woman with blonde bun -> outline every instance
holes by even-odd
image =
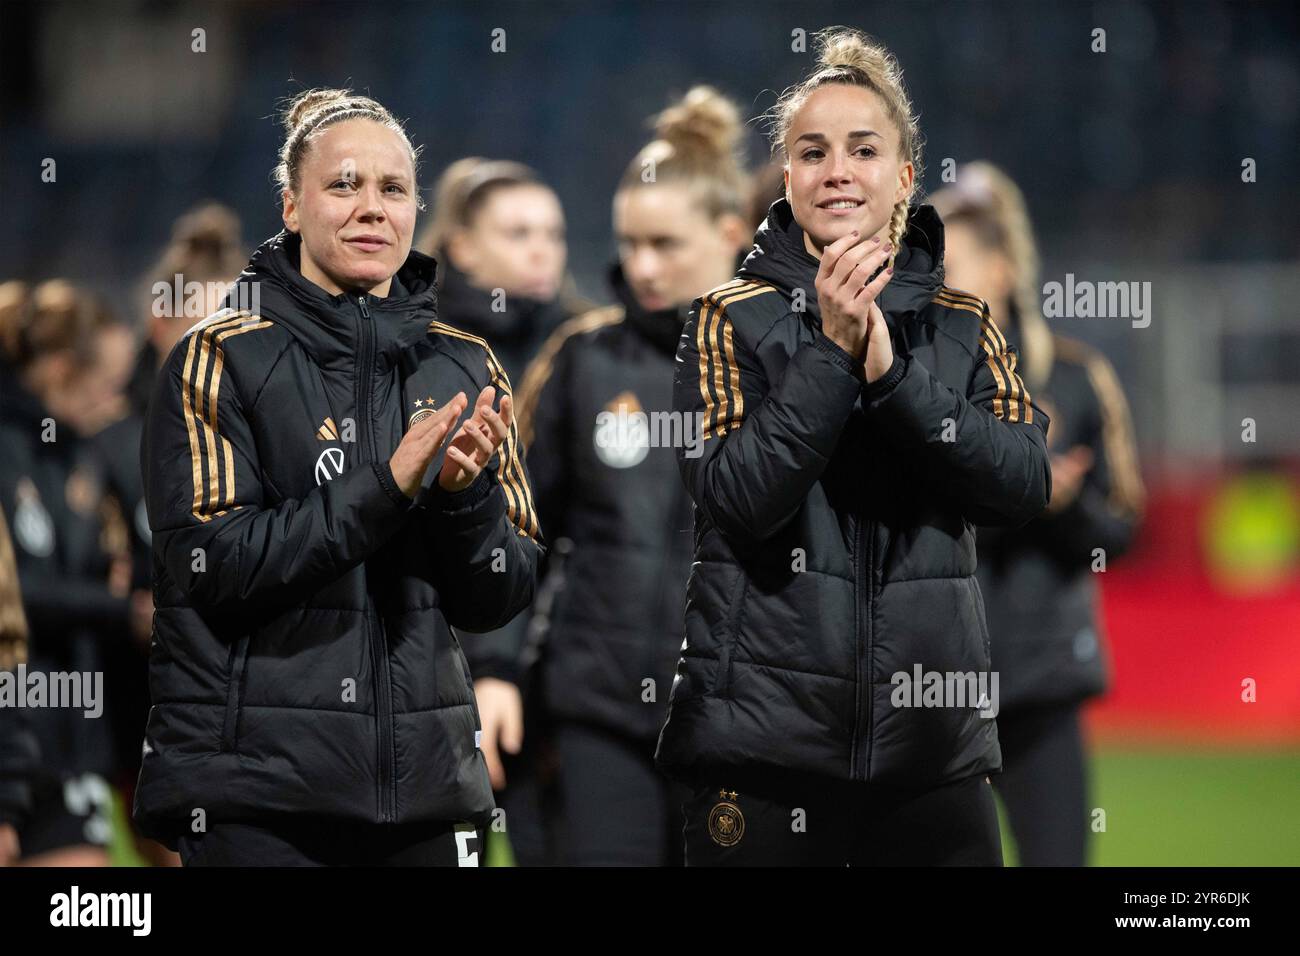
[[[556,763],[555,810],[558,862],[574,865],[664,865],[681,862],[680,794],[653,767],[654,748],[683,635],[681,610],[692,553],[689,500],[676,474],[676,446],[698,447],[700,436],[689,422],[671,422],[674,359],[690,301],[731,275],[750,234],[744,218],[748,181],[737,154],[743,127],[737,107],[714,88],[698,86],[653,118],[655,137],[629,161],[613,198],[613,222],[619,255],[608,276],[617,304],[572,319],[547,341],[520,386],[520,418],[540,516],[566,559],[548,578],[550,601],[545,647],[531,679],[529,734],[545,733]]]
[[[343,90],[310,90],[288,104],[278,174],[284,230],[258,247],[220,311],[191,328],[165,358],[150,401],[142,458],[153,553],[154,635],[150,658],[151,707],[134,810],[141,831],[175,849],[189,865],[477,865],[476,831],[494,809],[467,666],[454,628],[481,632],[502,626],[532,601],[541,532],[523,465],[508,377],[485,340],[440,321],[433,285],[434,261],[411,249],[420,201],[417,154],[400,122],[378,101]]]
[[[984,610],[975,574],[975,524],[1023,524],[1045,507],[1050,491],[1045,418],[1016,372],[1017,359],[981,300],[943,285],[943,225],[930,206],[915,204],[922,136],[896,60],[883,46],[853,30],[836,28],[819,33],[817,64],[781,96],[771,114],[771,141],[784,155],[786,197],[773,204],[737,277],[696,300],[677,355],[674,409],[702,420],[702,449],[677,459],[695,509],[694,557],[686,601],[686,636],[657,757],[663,768],[692,787],[685,808],[686,861],[691,865],[1001,865],[1000,840],[990,778],[1001,766]]]

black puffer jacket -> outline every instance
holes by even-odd
[[[999,673],[1002,715],[1008,719],[1023,708],[1077,702],[1106,690],[1107,668],[1095,549],[1103,550],[1106,570],[1129,549],[1140,519],[1144,496],[1127,404],[1111,366],[1095,348],[1069,338],[1053,336],[1050,372],[1035,396],[1052,415],[1051,452],[1058,455],[1080,445],[1091,450],[1094,459],[1078,496],[1058,512],[1045,513],[1021,528],[980,529],[978,537],[978,576],[985,599],[995,668]],[[1016,343],[1019,329],[1013,320],[1006,331],[1009,342]]]
[[[155,638],[150,662],[152,700],[135,813],[146,834],[170,841],[201,807],[209,823],[291,813],[373,822],[482,820],[493,806],[485,764],[477,748],[478,720],[465,661],[449,625],[484,630],[504,624],[532,600],[539,552],[538,529],[515,433],[469,489],[446,495],[435,482],[443,454],[434,458],[415,504],[396,487],[388,462],[410,423],[463,390],[472,400],[489,382],[505,391],[509,382],[484,342],[436,321],[432,259],[412,252],[387,298],[326,293],[299,274],[299,238],[283,232],[257,250],[230,300],[247,302],[258,283],[260,313],[223,311],[193,328],[172,352],[159,376],[149,413],[142,456],[154,554]]]
[[[894,674],[988,672],[991,652],[975,570],[975,523],[1021,524],[1045,508],[1051,489],[1044,414],[1033,406],[1014,370],[1016,360],[980,301],[942,287],[943,230],[931,206],[914,209],[892,280],[880,298],[897,358],[887,373],[870,386],[854,373],[855,361],[821,332],[814,282],[818,264],[807,252],[787,201],[774,204],[738,279],[697,301],[678,351],[675,408],[704,417],[704,454],[678,459],[695,507],[695,553],[686,606],[687,638],[657,756],[663,767],[682,776],[711,767],[767,765],[846,779],[920,787],[996,770],[1002,764],[994,720],[982,717],[971,696],[964,706],[902,707],[894,703]]]
[[[620,305],[597,310],[564,323],[544,346],[519,388],[521,430],[540,513],[551,541],[571,541],[549,623],[540,676],[548,715],[592,723],[653,744],[665,716],[669,691],[683,636],[680,609],[692,555],[690,502],[678,476],[671,421],[674,354],[686,316],[684,309],[649,312],[642,309],[616,266],[610,280]]]

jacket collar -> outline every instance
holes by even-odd
[[[624,275],[620,265],[616,263],[609,268],[608,280],[617,298],[623,306],[627,322],[659,350],[671,356],[675,354],[689,310],[688,306],[647,312],[640,304]]]
[[[499,301],[493,290],[479,288],[472,284],[466,275],[447,262],[443,267],[439,281],[439,293],[443,311],[449,323],[464,331],[483,337],[496,348],[501,347],[508,350],[528,344],[539,332],[547,329],[556,321],[550,311],[559,309],[559,302],[539,300],[516,294],[508,295]]]
[[[921,311],[942,288],[944,240],[942,221],[931,205],[920,205],[911,207],[906,232],[894,264],[895,274],[878,299],[878,303],[888,319],[898,314]],[[755,236],[755,245],[741,266],[740,276],[770,283],[790,295],[795,288],[805,289],[806,308],[820,321],[815,291],[815,280],[819,262],[805,248],[803,230],[794,219],[788,200],[780,199],[771,206],[767,217]]]
[[[300,269],[301,236],[284,229],[258,247],[224,303],[234,308],[255,308],[260,315],[286,328],[322,366],[354,365],[359,353],[360,294],[351,291],[333,295],[302,276]],[[374,324],[377,359],[383,368],[395,363],[397,354],[424,339],[429,322],[437,317],[436,261],[413,250],[394,278],[387,298],[366,293],[364,302]]]

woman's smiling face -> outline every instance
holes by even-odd
[[[302,162],[297,196],[285,190],[283,219],[287,228],[302,235],[302,274],[333,295],[348,289],[359,289],[387,296],[392,277],[407,259],[412,244],[417,210],[417,196],[412,158],[406,143],[396,131],[370,119],[352,119],[329,126],[313,137]]]
[[[885,242],[894,205],[910,196],[914,173],[913,163],[900,155],[900,136],[879,95],[867,88],[842,84],[829,84],[813,90],[792,118],[784,142],[788,159],[785,171],[786,192],[797,223],[803,228],[809,252],[819,257],[822,248],[856,229],[864,240],[877,235]]]

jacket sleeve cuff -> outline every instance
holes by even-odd
[[[874,382],[868,382],[863,385],[863,397],[868,401],[880,399],[892,391],[902,381],[907,369],[907,360],[895,352],[892,365],[881,377]]]
[[[825,354],[845,371],[856,376],[861,377],[860,365],[853,356],[841,347],[822,332],[818,331],[814,343],[816,348]]]
[[[394,504],[404,511],[410,508],[414,501],[411,497],[407,496],[398,486],[391,470],[391,466],[388,461],[373,463],[374,470],[382,489]]]
[[[485,468],[466,488],[453,492],[445,490],[435,479],[428,497],[428,506],[432,509],[447,513],[457,512],[472,508],[480,503],[491,493],[493,485],[491,473]]]

